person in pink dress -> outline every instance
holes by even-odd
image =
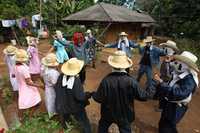
[[[23,120],[23,114],[26,110],[30,109],[31,111],[29,115],[29,117],[31,117],[38,104],[41,102],[41,98],[40,94],[38,90],[38,88],[42,87],[41,85],[34,83],[31,79],[30,73],[29,72],[29,68],[26,64],[29,58],[28,59],[28,55],[26,51],[22,49],[18,49],[16,53],[16,61],[15,72],[19,90],[18,89],[19,95],[18,102],[19,114],[20,120]]]
[[[35,78],[36,80],[40,75],[41,69],[41,65],[39,57],[39,52],[37,47],[38,41],[36,38],[28,36],[26,39],[27,39],[27,41],[28,45],[29,45],[27,50],[29,57],[29,70],[32,78],[35,82]]]

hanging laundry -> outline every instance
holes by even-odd
[[[28,20],[26,18],[22,18],[21,21],[21,27],[23,28],[27,28],[28,26]]]
[[[2,26],[5,27],[11,27],[15,25],[16,24],[16,20],[2,20]]]
[[[42,16],[41,18],[40,14],[35,14],[37,15],[33,15],[32,18],[32,25],[33,27],[37,27],[37,21],[40,21],[40,18],[42,21]]]

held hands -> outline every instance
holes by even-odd
[[[91,92],[85,92],[86,99],[90,99],[93,93]]]
[[[163,81],[158,74],[155,74],[154,76],[154,80],[160,83],[164,82]]]

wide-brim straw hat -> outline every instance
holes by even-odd
[[[108,57],[108,64],[114,68],[121,69],[125,69],[131,67],[132,65],[133,64],[131,59],[127,57],[125,52],[121,51],[116,51],[114,54]]]
[[[15,55],[17,50],[18,49],[14,46],[10,45],[6,47],[3,51],[4,54],[9,55]]]
[[[188,51],[185,51],[183,52],[179,55],[174,55],[174,59],[180,61],[184,63],[194,70],[198,72],[199,72],[199,71],[198,67],[196,63],[198,59],[194,54]]]
[[[154,40],[152,36],[148,36],[142,41],[145,43],[151,42],[155,41],[155,38]]]
[[[162,47],[167,47],[172,49],[176,51],[177,52],[179,52],[179,50],[175,42],[170,40],[166,41],[168,42],[162,43],[159,45]]]
[[[72,58],[70,59],[65,63],[62,65],[61,70],[65,75],[74,76],[78,74],[82,69],[84,65],[84,61],[80,60],[79,60],[76,58]]]
[[[53,53],[49,53],[48,55],[41,59],[43,60],[41,61],[43,65],[47,66],[52,67],[58,66],[60,64],[57,62],[57,58],[55,54]]]
[[[19,62],[25,62],[29,60],[29,57],[27,51],[26,51],[23,49],[18,49],[16,52],[15,57],[16,55],[16,61]]]
[[[118,35],[121,36],[127,36],[129,35],[125,32],[122,32]]]

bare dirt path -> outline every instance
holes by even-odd
[[[141,102],[135,101],[136,119],[135,123],[139,129],[138,133],[155,133],[157,132],[158,122],[160,117],[160,113],[155,112],[154,109],[157,104],[159,104],[155,101],[153,101]],[[180,123],[178,127],[180,133],[198,133],[199,130],[200,132],[200,118],[199,120],[200,112],[200,98],[199,89],[197,89],[197,91],[194,95],[192,101],[189,106],[189,109],[184,118]],[[86,82],[84,86],[87,92],[88,91],[95,91],[103,77],[107,75],[111,70],[107,63],[104,63],[100,61],[98,61],[96,66],[98,67],[95,69],[88,67],[87,70],[87,75]],[[96,130],[100,116],[100,108],[99,104],[95,102],[91,99],[90,102],[91,103],[86,109],[92,125],[93,125],[94,130]],[[3,62],[3,55],[2,51],[4,47],[5,48],[6,44],[0,44],[0,74],[6,74],[7,70]],[[39,48],[41,52],[45,53],[49,50],[50,46],[49,46],[47,41],[41,41]],[[137,76],[136,75],[138,67],[138,62],[140,57],[141,56],[137,55],[133,58],[134,65],[133,70],[133,75]],[[105,60],[106,62],[106,57],[104,54],[103,56],[98,59]],[[116,133],[116,131],[114,130],[110,130],[114,133]],[[143,85],[143,82],[140,84]]]

